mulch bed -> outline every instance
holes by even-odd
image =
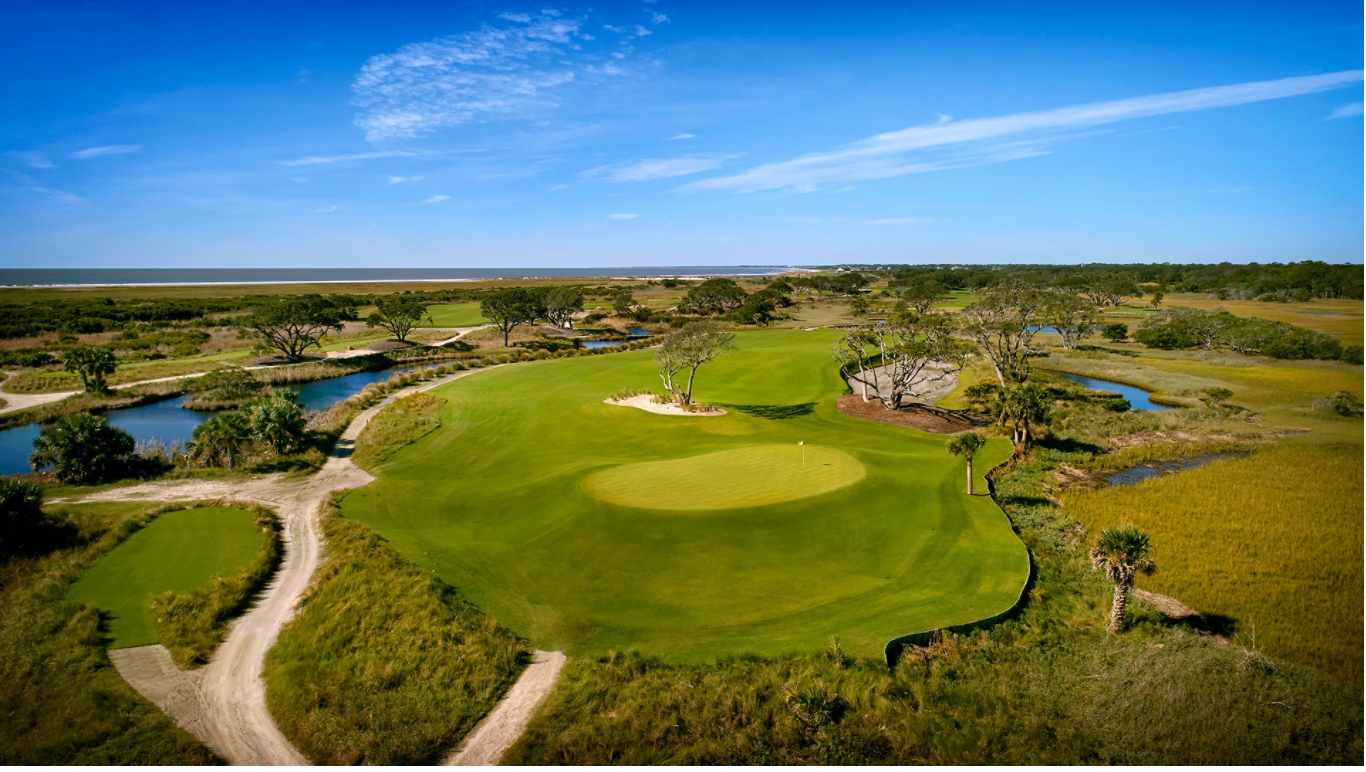
[[[860,395],[845,395],[837,398],[838,409],[847,416],[907,427],[938,434],[955,434],[973,429],[976,425],[968,415],[923,404],[906,404],[899,410],[889,410],[877,399],[865,403]]]

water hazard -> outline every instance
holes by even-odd
[[[212,412],[187,410],[183,406],[189,395],[130,408],[105,412],[108,423],[129,432],[138,441],[155,440],[168,444],[176,441],[187,442],[192,438],[194,429],[208,419]],[[358,393],[368,385],[386,380],[396,374],[414,368],[403,368],[351,374],[289,387],[298,392],[306,411],[323,410]],[[28,459],[42,426],[37,423],[0,431],[0,474],[22,474],[32,472]]]
[[[1207,453],[1191,457],[1167,462],[1160,462],[1118,471],[1102,476],[1110,485],[1116,487],[1126,487],[1160,476],[1193,469],[1220,460],[1246,457],[1249,453]]]
[[[1154,403],[1150,399],[1150,392],[1137,387],[1078,375],[1059,373],[1061,377],[1082,385],[1090,389],[1100,391],[1117,392],[1129,402],[1131,409],[1138,410],[1160,411],[1174,409],[1170,407]]]

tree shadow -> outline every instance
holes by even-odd
[[[812,402],[792,405],[750,405],[720,404],[721,407],[757,417],[773,420],[782,420],[796,418],[812,414],[817,403]]]
[[[1067,438],[1051,436],[1046,436],[1035,441],[1038,446],[1052,450],[1068,453],[1089,453],[1096,454],[1103,453],[1105,449],[1097,445],[1072,438]]]

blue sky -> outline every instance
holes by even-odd
[[[1362,11],[1359,3],[1145,3],[1132,8],[1030,3],[683,3],[664,0],[583,6],[504,3],[11,3],[0,7],[0,250],[4,267],[480,267],[983,262],[1363,260]]]

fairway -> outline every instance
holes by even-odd
[[[474,326],[487,323],[480,310],[480,304],[473,302],[465,303],[443,304],[428,306],[428,312],[431,318],[430,322],[423,320],[420,327],[463,327]]]
[[[621,506],[665,510],[708,510],[763,506],[822,494],[857,482],[866,475],[862,464],[844,452],[828,448],[785,445],[765,445],[718,452],[675,460],[621,465],[589,475],[583,482],[584,490],[596,498]]]
[[[110,616],[111,649],[157,643],[157,623],[151,607],[154,598],[168,591],[187,593],[206,587],[213,576],[235,574],[250,563],[257,550],[256,515],[241,509],[216,507],[174,511],[161,514],[120,544],[70,587],[69,599],[92,604]]]
[[[989,496],[966,497],[962,489],[963,462],[945,453],[945,438],[841,415],[834,399],[844,391],[828,349],[838,332],[773,330],[737,334],[738,350],[701,369],[696,398],[727,408],[726,416],[691,419],[616,408],[602,400],[621,389],[657,386],[651,350],[526,363],[470,375],[433,392],[445,398],[440,428],[375,467],[376,482],[347,494],[341,512],[374,528],[424,571],[433,571],[492,616],[541,647],[577,653],[626,649],[690,660],[744,652],[769,653],[822,647],[833,633],[857,656],[878,656],[887,640],[906,633],[978,620],[1011,607],[1029,574],[1025,549]],[[977,457],[979,476],[1009,456],[1009,444],[996,438]]]

